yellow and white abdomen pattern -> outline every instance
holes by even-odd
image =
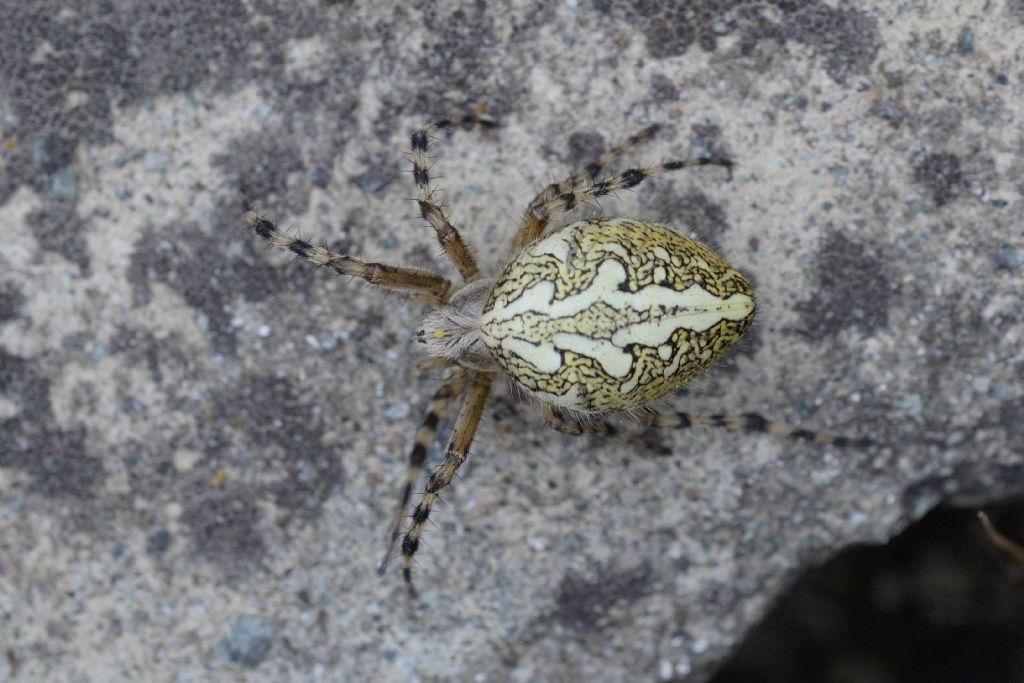
[[[747,280],[712,250],[665,227],[623,219],[598,219],[576,222],[526,247],[506,268],[496,282],[482,313],[480,324],[482,339],[502,369],[531,395],[556,406],[580,412],[601,412],[637,407],[678,388],[719,359],[747,330],[755,311],[753,292]]]

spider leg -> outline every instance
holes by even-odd
[[[727,414],[700,414],[678,411],[648,416],[642,421],[646,425],[659,428],[683,429],[701,425],[720,427],[732,430],[775,434],[787,438],[843,448],[866,448],[879,445],[875,440],[865,437],[851,437],[836,435],[795,427],[782,422],[770,420],[757,413]]]
[[[467,379],[466,374],[461,368],[451,368],[445,379],[432,396],[410,452],[405,480],[390,532],[388,546],[378,569],[378,574],[382,575],[385,571],[392,552],[401,534],[401,529],[404,517],[411,495],[412,489],[417,480],[426,458],[427,450],[435,436],[440,420],[448,408],[464,391]]]
[[[594,161],[566,178],[543,188],[528,205],[528,209],[520,220],[519,227],[510,250],[509,257],[513,257],[525,246],[540,237],[548,223],[543,214],[533,211],[534,207],[543,207],[544,203],[577,187],[585,182],[593,182],[606,167],[638,144],[653,137],[661,127],[659,123],[643,129],[600,156]]]
[[[439,499],[439,493],[450,484],[459,468],[466,458],[487,402],[492,380],[491,374],[477,373],[473,379],[454,427],[454,431],[446,450],[444,459],[434,470],[428,479],[423,496],[413,512],[411,524],[402,542],[403,566],[403,575],[410,594],[415,594],[411,576],[413,556],[417,551],[424,526],[428,519],[433,506]]]
[[[413,177],[418,190],[418,205],[422,216],[434,229],[443,250],[467,282],[476,278],[479,272],[474,256],[458,231],[450,222],[444,211],[433,199],[434,191],[430,186],[430,180],[427,154],[429,147],[431,134],[440,129],[472,124],[488,127],[497,125],[492,119],[474,114],[448,118],[436,122],[421,130],[414,132],[411,136],[411,157]]]
[[[539,192],[530,205],[530,207],[547,198],[562,194],[587,182],[594,182],[606,167],[638,144],[653,137],[661,128],[661,124],[654,124],[636,133],[583,168],[575,172],[560,182],[549,185]]]
[[[671,450],[654,435],[620,429],[605,417],[601,415],[588,416],[581,420],[568,415],[563,411],[546,403],[542,409],[542,415],[546,424],[557,431],[574,436],[585,434],[596,434],[623,438],[626,442],[644,450],[650,451],[658,455],[671,455]]]
[[[562,410],[545,403],[542,408],[542,415],[546,424],[557,431],[571,435],[580,435],[586,433],[606,435],[610,436],[619,433],[618,429],[606,419],[600,416],[584,420],[574,419]]]
[[[532,206],[529,210],[544,226],[559,216],[600,197],[637,186],[646,179],[664,173],[694,167],[710,165],[722,166],[728,169],[731,177],[732,160],[715,157],[701,157],[699,158],[671,161],[647,167],[628,169],[603,181],[595,182],[585,188],[570,190],[561,194],[542,198],[541,202]]]
[[[251,228],[261,237],[273,244],[296,255],[341,274],[360,278],[384,289],[409,293],[415,298],[436,306],[444,305],[452,283],[439,274],[424,269],[400,267],[362,261],[351,256],[336,254],[321,246],[317,246],[282,231],[271,222],[258,216],[249,210],[245,216]]]

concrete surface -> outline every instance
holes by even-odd
[[[204,1],[70,3],[2,3],[0,50],[0,681],[702,680],[800,570],[855,542],[883,542],[945,497],[970,494],[982,500],[1024,491],[1024,321],[1020,300],[1024,276],[1024,3],[1006,2],[711,2],[670,12],[661,2],[449,3]],[[755,281],[761,305],[757,327],[731,360],[691,387],[676,403],[691,410],[754,410],[806,426],[879,437],[892,447],[849,453],[715,429],[664,435],[672,456],[656,457],[623,441],[555,434],[526,406],[499,405],[484,421],[470,461],[427,534],[418,565],[419,601],[407,600],[398,572],[375,576],[411,437],[436,377],[418,369],[409,337],[421,310],[265,250],[241,225],[240,191],[285,226],[367,259],[444,267],[429,229],[416,217],[404,151],[412,127],[480,104],[503,122],[493,136],[461,131],[438,139],[435,162],[458,223],[492,269],[534,190],[643,125],[664,121],[669,129],[626,163],[722,151],[739,162],[732,183],[712,168],[656,179],[601,206],[607,212],[663,222],[710,239]]]

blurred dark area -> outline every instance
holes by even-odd
[[[1024,682],[1024,565],[987,533],[977,513],[984,510],[998,534],[1014,544],[1024,544],[1024,498],[978,508],[938,507],[884,546],[860,546],[847,549],[823,565],[806,572],[737,649],[712,680],[716,683],[760,683],[780,681],[838,683],[898,683]]]

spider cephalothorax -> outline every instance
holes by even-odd
[[[500,368],[486,345],[481,333],[480,320],[482,312],[495,283],[493,278],[474,280],[451,295],[447,303],[425,315],[415,335],[416,341],[424,345],[428,355],[443,359],[470,370],[494,372]]]
[[[660,225],[617,218],[589,219],[549,231],[553,219],[596,198],[635,186],[654,174],[710,164],[731,169],[732,161],[712,156],[668,162],[599,179],[607,166],[639,142],[652,136],[658,127],[648,127],[562,181],[545,187],[529,204],[520,222],[500,275],[483,277],[470,250],[435,200],[428,173],[427,152],[432,134],[439,129],[467,124],[494,126],[492,120],[472,115],[440,121],[411,135],[411,157],[420,210],[465,283],[458,287],[438,272],[366,262],[333,253],[283,232],[270,222],[249,211],[247,220],[258,235],[317,264],[432,305],[414,336],[447,371],[432,397],[414,442],[381,573],[401,533],[404,513],[440,421],[455,400],[464,397],[444,459],[429,477],[402,544],[405,579],[411,591],[411,566],[425,524],[436,501],[464,461],[487,402],[493,378],[502,375],[541,403],[546,421],[561,432],[616,431],[606,418],[616,412],[640,417],[646,425],[677,428],[705,424],[773,433],[838,445],[867,443],[785,426],[754,413],[702,415],[678,412],[659,414],[634,410],[671,393],[716,362],[747,331],[755,312],[754,294],[747,280],[712,249]]]

